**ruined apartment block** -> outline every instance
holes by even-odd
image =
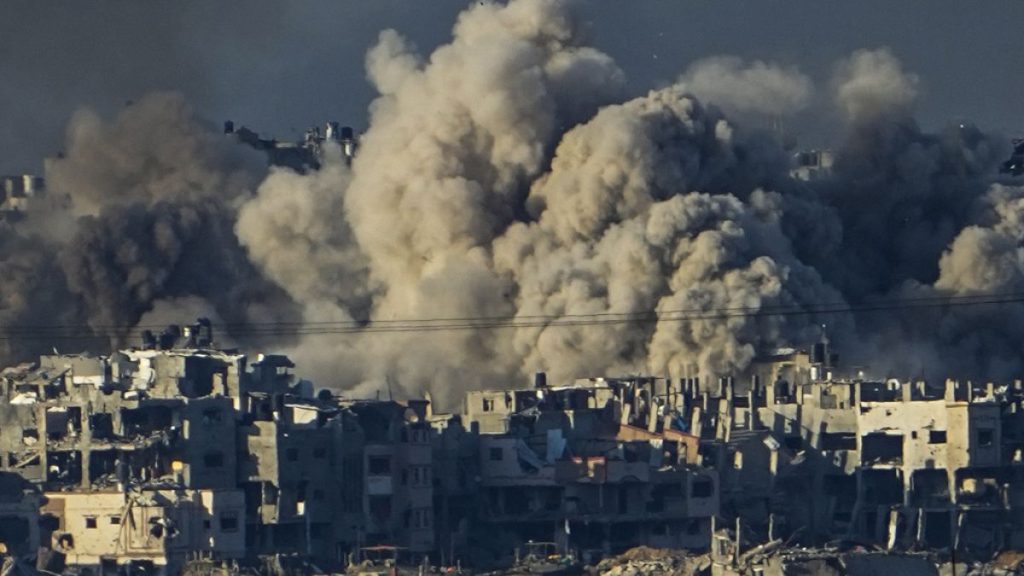
[[[91,566],[129,562],[172,568],[180,564],[188,551],[211,551],[225,558],[244,556],[243,495],[237,485],[234,404],[231,396],[237,396],[239,368],[244,357],[216,352],[141,349],[122,352],[110,357],[44,356],[39,362],[7,369],[2,373],[4,399],[0,440],[4,471],[15,474],[43,490],[39,543],[64,553],[70,562]],[[195,331],[209,330],[209,325],[196,325]]]
[[[192,557],[236,562],[262,554],[292,554],[342,565],[358,547],[376,543],[397,544],[422,555],[435,551],[433,448],[434,437],[428,401],[339,400],[328,393],[315,394],[311,383],[294,379],[292,362],[283,355],[257,355],[252,362],[245,354],[213,348],[210,323],[202,321],[192,326],[144,336],[143,346],[100,357],[53,355],[3,371],[0,442],[5,492],[0,504],[0,541],[11,551],[50,550],[68,565],[108,572],[128,568],[137,571],[175,573]],[[453,438],[442,416],[438,436]]]
[[[769,549],[785,541],[815,544],[837,539],[871,542],[884,549],[962,549],[984,558],[999,550],[1021,547],[1024,446],[1021,382],[1004,385],[949,381],[936,388],[922,382],[838,377],[837,359],[824,339],[806,352],[787,348],[762,357],[745,373],[708,382],[642,377],[581,379],[568,385],[549,385],[541,373],[531,387],[467,392],[458,414],[435,413],[429,396],[408,401],[340,398],[294,376],[295,365],[285,356],[216,349],[210,323],[204,321],[144,337],[143,345],[106,356],[51,355],[0,372],[0,546],[10,554],[35,555],[41,568],[174,574],[192,561],[258,563],[260,557],[285,554],[341,570],[364,547],[391,545],[434,563],[497,566],[511,562],[515,548],[528,541],[548,541],[589,561],[639,545],[710,551],[714,566],[730,574],[746,551]]]
[[[665,379],[646,378],[582,380],[571,386],[547,386],[544,375],[539,373],[533,389],[471,392],[466,395],[463,418],[472,432],[479,434],[480,514],[478,521],[494,534],[504,534],[509,542],[554,541],[563,547],[594,555],[642,544],[663,547],[703,549],[708,546],[712,516],[718,511],[718,476],[713,470],[697,466],[699,439],[680,428],[676,416],[684,396]]]
[[[835,538],[865,539],[890,549],[964,549],[986,558],[999,549],[1021,548],[1024,495],[1022,388],[1020,381],[1001,386],[949,380],[937,388],[920,381],[839,379],[832,377],[834,359],[823,342],[807,353],[790,351],[756,366],[743,393],[734,379],[722,379],[715,395],[690,387],[694,421],[705,427],[701,445],[705,463],[715,465],[722,475],[724,517],[739,517],[769,540],[799,533],[803,540],[819,542]]]

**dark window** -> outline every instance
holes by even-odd
[[[224,463],[224,455],[219,452],[209,452],[204,455],[204,463],[205,467],[210,468],[219,468],[223,467]]]
[[[700,534],[702,528],[702,524],[700,520],[690,520],[686,526],[686,533],[689,535],[696,535]]]
[[[943,431],[931,430],[929,433],[929,444],[942,444],[947,442],[947,432]]]
[[[981,447],[988,447],[993,445],[994,441],[994,431],[990,429],[978,429],[978,445]]]
[[[203,411],[202,419],[204,424],[209,425],[220,423],[222,419],[221,411],[216,408],[211,408]]]
[[[121,521],[121,517],[117,515],[113,515],[109,517],[109,523],[112,525],[120,525]]]
[[[87,529],[93,529],[97,528],[97,517],[85,517],[85,525]]]
[[[482,407],[484,412],[489,412],[493,410],[493,400],[485,398],[482,401]]]
[[[211,529],[212,525],[211,521],[209,519],[205,519],[204,521],[203,519],[203,528],[208,531]]]
[[[699,498],[704,498],[711,497],[714,493],[714,484],[712,480],[708,478],[699,478],[693,481],[691,492],[692,497]]]
[[[371,496],[368,500],[368,505],[370,514],[375,520],[379,521],[387,519],[391,516],[391,496]]]
[[[220,527],[220,531],[228,533],[237,531],[239,527],[239,522],[237,513],[233,512],[222,512],[219,519]]]
[[[903,435],[879,433],[864,434],[861,440],[861,462],[866,465],[881,462],[895,463],[902,462],[903,454]]]
[[[326,448],[322,447],[323,446],[319,446],[315,448],[313,454],[314,458],[321,459],[326,457],[327,452]]]
[[[491,461],[501,461],[503,458],[503,449],[499,447],[494,447],[489,449],[489,457]]]
[[[391,461],[389,457],[385,456],[371,456],[368,460],[369,475],[386,475],[391,473]]]
[[[821,435],[821,448],[826,451],[849,450],[857,450],[857,439],[855,434],[847,433],[826,433]]]

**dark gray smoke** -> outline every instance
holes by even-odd
[[[77,113],[69,126],[66,154],[46,162],[47,195],[67,202],[56,202],[46,213],[34,213],[2,230],[9,255],[1,264],[12,294],[22,295],[8,305],[9,333],[16,337],[18,323],[73,327],[87,323],[99,338],[87,341],[95,347],[126,344],[125,338],[141,317],[165,300],[186,297],[205,302],[204,314],[215,315],[231,325],[292,319],[297,311],[281,288],[266,281],[238,243],[233,231],[238,209],[265,174],[266,159],[198,123],[180,95],[157,92],[124,109],[112,123],[88,110]],[[44,336],[32,334],[10,353],[50,347]],[[36,272],[26,273],[26,262],[36,261]]]
[[[24,234],[5,224],[0,226],[0,326],[4,326],[0,334],[0,359],[8,363],[27,360],[40,351],[55,347],[77,349],[86,346],[106,343],[101,341],[63,341],[50,337],[58,332],[57,327],[82,325],[86,319],[75,295],[67,289],[64,273],[55,257],[55,248],[43,238]]]
[[[923,133],[911,116],[917,78],[903,73],[894,57],[886,51],[856,53],[840,70],[836,88],[838,103],[847,115],[847,134],[836,154],[833,179],[815,192],[839,215],[843,237],[838,253],[828,254],[817,265],[827,271],[826,277],[854,299],[893,290],[909,279],[930,284],[937,279],[939,257],[963,226],[970,222],[973,203],[987,190],[996,167],[1009,153],[1004,140],[984,134],[972,127],[951,126],[940,134]]]

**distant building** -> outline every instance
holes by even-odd
[[[805,181],[812,181],[827,177],[831,174],[833,162],[833,155],[831,151],[825,150],[809,150],[799,152],[793,155],[793,160],[790,172],[791,177]]]
[[[319,169],[323,158],[324,144],[331,142],[339,146],[346,162],[350,164],[356,152],[358,141],[351,127],[341,126],[335,121],[327,122],[322,132],[319,127],[312,127],[306,131],[301,142],[278,141],[274,139],[263,139],[255,132],[244,126],[236,129],[233,121],[225,121],[224,126],[224,133],[234,137],[243,143],[266,153],[271,164],[290,168],[298,172]]]
[[[46,201],[46,194],[45,183],[42,177],[29,174],[24,175],[0,176],[0,213],[6,218],[11,218],[35,208]]]

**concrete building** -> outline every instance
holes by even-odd
[[[511,553],[510,544],[532,540],[553,541],[565,548],[596,555],[640,545],[705,549],[709,543],[711,518],[718,510],[718,477],[715,471],[697,465],[699,439],[678,426],[684,408],[682,391],[663,379],[645,378],[581,380],[570,386],[548,386],[540,373],[533,389],[471,392],[466,395],[462,419],[478,435],[480,513],[475,519],[478,526],[487,526],[487,533],[505,535],[496,544],[507,548],[493,553]]]
[[[245,555],[244,496],[241,491],[147,489],[128,492],[119,490],[80,492],[52,492],[46,494],[46,503],[42,510],[44,519],[53,519],[48,536],[54,550],[64,553],[67,564],[108,574],[121,566],[145,573],[178,573],[190,556],[199,553],[211,554],[221,559],[242,559]]]
[[[44,202],[46,197],[44,178],[30,174],[18,175],[0,176],[0,213],[8,215],[25,212]]]
[[[48,355],[0,373],[0,552],[29,554],[43,547],[75,569],[174,573],[198,557],[209,563],[258,563],[261,557],[287,553],[338,569],[366,546],[396,546],[437,563],[501,564],[524,541],[548,541],[591,560],[638,545],[712,551],[713,558],[729,558],[728,542],[744,548],[790,539],[809,544],[847,538],[896,551],[918,547],[963,551],[982,557],[1024,546],[1024,386],[948,381],[939,386],[893,379],[876,381],[842,371],[826,338],[804,350],[782,349],[763,355],[743,373],[715,379],[593,378],[555,386],[539,373],[532,387],[467,392],[459,414],[435,414],[429,397],[404,401],[344,399],[295,378],[293,362],[278,354],[249,355],[215,348],[208,321],[143,337],[143,345],[106,356]],[[713,537],[714,527],[731,527],[738,520],[743,530]]]
[[[1002,386],[949,380],[937,388],[921,382],[895,380],[875,381],[832,379],[830,363],[813,353],[807,355],[816,378],[796,383],[781,377],[764,386],[756,375],[746,394],[737,394],[737,383],[725,378],[719,394],[703,393],[699,401],[712,409],[693,414],[707,427],[718,425],[714,435],[705,434],[702,443],[722,475],[724,516],[742,518],[769,539],[800,530],[810,542],[839,537],[867,539],[891,549],[925,546],[938,549],[955,547],[985,555],[1000,549],[1021,547],[1024,494],[1022,391],[1020,381]]]

